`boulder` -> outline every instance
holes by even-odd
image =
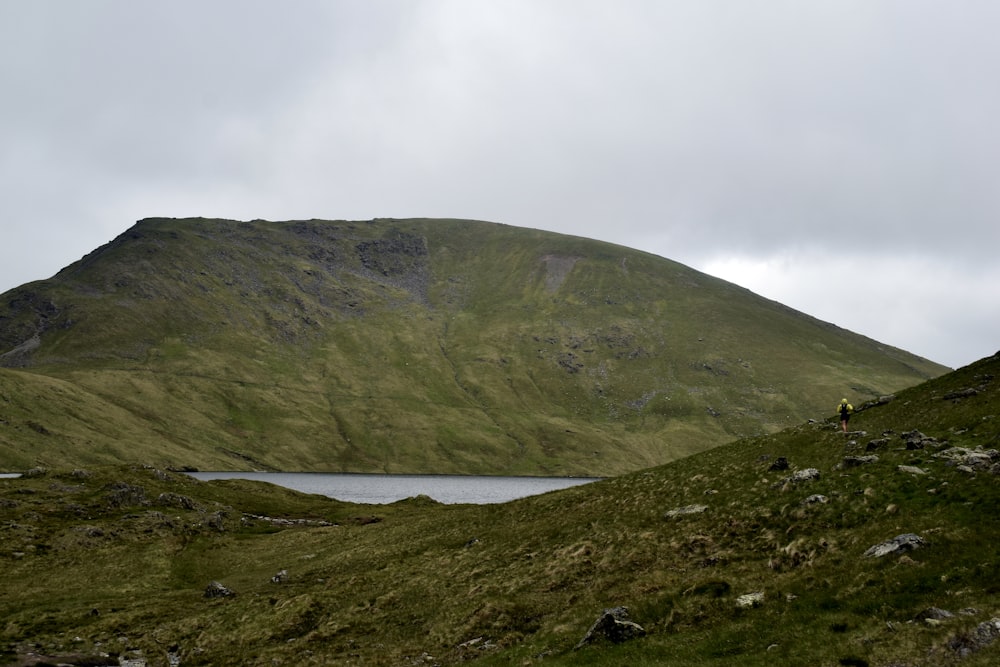
[[[842,469],[847,469],[875,463],[879,461],[879,457],[876,455],[868,455],[864,456],[852,456],[844,457],[839,466]]]
[[[669,510],[665,513],[664,518],[674,518],[679,516],[702,513],[708,510],[708,506],[704,505],[695,504]]]
[[[871,547],[863,553],[864,556],[869,557],[879,558],[887,555],[900,554],[913,550],[926,545],[925,540],[916,534],[910,533],[899,535],[887,541]]]
[[[904,442],[906,450],[915,450],[924,449],[926,446],[938,443],[937,439],[926,435],[917,430],[913,430],[900,434]]]
[[[952,447],[933,455],[937,458],[945,459],[955,465],[964,466],[974,469],[989,469],[996,461],[1000,460],[1000,452],[994,449],[984,450],[980,447],[975,449],[971,449],[960,447]]]
[[[899,472],[916,475],[924,475],[928,474],[926,471],[916,466],[904,465],[897,465],[897,471]]]
[[[874,451],[882,448],[889,444],[890,441],[889,438],[880,438],[869,441],[866,446],[866,451]]]
[[[994,618],[979,624],[973,631],[956,636],[949,640],[948,647],[961,658],[966,658],[995,642],[1000,636],[1000,618]]]
[[[813,468],[806,468],[795,472],[790,476],[782,479],[780,484],[789,483],[799,483],[818,480],[820,477],[820,470]]]
[[[117,482],[109,484],[105,488],[107,491],[106,499],[109,506],[115,508],[149,504],[144,487],[129,484],[125,482]]]
[[[197,508],[197,504],[190,497],[170,492],[163,492],[157,498],[157,505],[163,506],[174,507],[187,510],[193,510]]]
[[[758,607],[762,605],[765,597],[763,592],[754,592],[739,596],[736,601],[736,608],[745,609]]]
[[[777,457],[774,462],[770,465],[769,470],[774,471],[783,471],[789,469],[789,463],[787,457]]]
[[[218,581],[213,581],[209,583],[204,592],[204,597],[209,598],[224,598],[233,597],[237,594]]]
[[[946,400],[957,400],[977,395],[980,391],[975,388],[966,388],[948,393],[942,397]]]
[[[604,610],[575,648],[579,649],[600,639],[605,639],[613,643],[619,643],[640,637],[645,636],[646,632],[640,625],[630,620],[628,608],[622,606]]]
[[[914,619],[918,621],[938,621],[938,622],[953,618],[955,616],[952,612],[936,607],[929,607],[918,614]]]

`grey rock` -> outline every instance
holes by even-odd
[[[170,492],[163,492],[157,498],[157,505],[164,506],[175,507],[187,510],[193,510],[197,508],[197,505],[190,497]]]
[[[949,619],[955,617],[952,612],[936,607],[930,607],[918,613],[915,619],[920,621],[935,620],[939,621]]]
[[[980,392],[974,388],[967,388],[947,393],[942,397],[946,400],[956,400],[977,395]]]
[[[879,558],[887,555],[898,554],[913,550],[926,545],[925,540],[916,534],[910,533],[899,535],[887,541],[871,547],[864,552],[863,556]]]
[[[669,510],[665,513],[664,518],[672,518],[680,516],[702,513],[708,510],[708,506],[704,505],[695,504]]]
[[[820,477],[820,470],[813,468],[807,468],[805,469],[796,471],[789,477],[782,480],[782,482],[800,483],[810,481],[818,480]]]
[[[149,502],[146,497],[144,488],[123,482],[115,482],[106,487],[108,492],[106,497],[108,504],[112,507],[124,507],[138,505],[148,505]]]
[[[897,465],[897,471],[904,473],[916,475],[924,475],[928,474],[926,471],[916,466],[904,465]]]
[[[763,592],[754,592],[739,596],[736,601],[737,608],[745,609],[758,607],[762,605],[765,597]]]
[[[1000,618],[994,618],[979,624],[972,632],[957,635],[949,640],[948,647],[960,657],[965,658],[970,656],[995,642],[1000,636]]]
[[[952,447],[935,454],[935,457],[947,460],[955,465],[963,465],[973,469],[980,469],[984,470],[990,468],[994,462],[1000,460],[1000,452],[994,449],[984,450],[981,448],[971,449],[960,447]]]
[[[627,607],[617,607],[604,610],[585,635],[574,648],[579,649],[600,639],[605,639],[613,643],[621,643],[633,639],[645,636],[646,632],[644,628],[629,619],[629,611]]]
[[[789,469],[789,463],[786,457],[778,457],[774,461],[769,468],[769,470],[774,471],[783,471]]]
[[[890,441],[889,438],[880,438],[873,440],[869,441],[866,446],[866,451],[874,451],[882,448],[889,444]]]
[[[846,457],[841,461],[840,466],[843,469],[847,469],[879,462],[879,457],[876,455],[867,455],[865,456],[850,456]]]
[[[906,450],[916,450],[923,449],[928,445],[933,445],[939,443],[936,438],[930,437],[917,430],[913,430],[900,434],[904,442]]]
[[[213,581],[209,583],[204,592],[204,597],[209,598],[224,598],[233,597],[237,594],[218,581]]]

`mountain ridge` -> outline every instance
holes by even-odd
[[[0,318],[0,388],[14,385],[40,396],[58,379],[69,403],[11,401],[0,439],[11,448],[1,465],[53,464],[49,453],[59,449],[91,463],[123,436],[133,441],[136,457],[181,467],[366,471],[608,475],[661,463],[739,436],[769,432],[808,417],[821,417],[845,393],[858,402],[943,373],[946,367],[837,327],[660,256],[588,239],[479,221],[424,219],[271,222],[147,218],[46,281],[30,283],[3,294]],[[73,402],[113,415],[103,424],[65,418],[67,413],[87,413]]]

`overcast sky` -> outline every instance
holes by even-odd
[[[1000,3],[990,0],[301,0],[294,1],[0,0],[0,292],[51,275],[146,217],[304,218],[443,217],[474,218],[595,238],[651,252],[729,280],[809,314],[955,368],[1000,350]]]

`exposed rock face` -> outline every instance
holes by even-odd
[[[218,581],[213,581],[208,584],[203,595],[207,598],[224,598],[233,597],[237,594]]]
[[[973,396],[978,395],[979,390],[975,388],[967,388],[947,393],[942,397],[946,400],[956,400]]]
[[[988,469],[996,462],[1000,461],[1000,453],[996,450],[971,449],[960,447],[952,447],[933,455],[937,458],[944,459],[956,465],[983,470]]]
[[[965,658],[994,643],[1000,636],[1000,618],[994,618],[978,625],[972,632],[954,637],[948,643],[948,647],[960,657]]]
[[[818,480],[821,475],[819,470],[815,468],[808,468],[796,471],[790,476],[784,478],[774,485],[778,487],[782,486],[786,484],[795,484]]]
[[[175,507],[187,510],[194,510],[198,508],[197,504],[193,501],[190,497],[170,492],[163,492],[157,498],[157,504],[161,506]]]
[[[914,450],[923,449],[929,445],[933,445],[938,443],[938,439],[926,435],[917,430],[907,432],[900,434],[904,442],[907,450]]]
[[[137,505],[148,505],[149,503],[143,487],[121,482],[117,482],[107,486],[107,501],[110,507],[125,507]]]
[[[889,438],[880,438],[869,441],[866,446],[866,451],[874,451],[882,448],[889,444],[890,441]]]
[[[764,592],[754,592],[739,596],[736,601],[737,608],[745,609],[758,607],[762,605],[765,597]]]
[[[843,459],[839,467],[843,469],[847,469],[875,463],[879,461],[879,457],[876,455],[868,455],[864,456],[848,456]]]
[[[942,621],[955,617],[952,612],[936,607],[929,607],[918,614],[914,619],[925,622],[930,621]]]
[[[645,636],[646,632],[644,628],[629,619],[629,611],[627,607],[617,607],[604,610],[575,648],[579,649],[600,639],[605,639],[614,643],[619,643],[640,637]]]
[[[864,552],[863,556],[879,558],[888,555],[899,554],[916,549],[926,545],[926,541],[918,535],[911,533],[906,534],[902,534],[885,542],[873,546]]]

